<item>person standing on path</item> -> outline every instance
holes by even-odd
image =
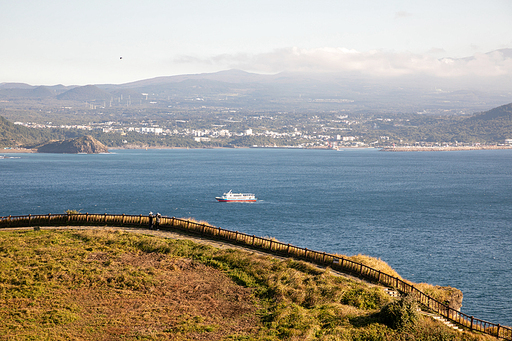
[[[148,218],[149,216],[149,228],[152,229],[154,228],[153,221],[154,219],[153,212],[150,212]]]
[[[159,228],[161,215],[159,214],[161,213],[157,213],[155,221],[155,227],[158,231]]]

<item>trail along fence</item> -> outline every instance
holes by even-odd
[[[295,258],[324,266],[329,266],[333,269],[342,272],[351,274],[382,285],[393,288],[402,293],[411,293],[424,306],[436,313],[472,331],[476,331],[512,341],[512,328],[479,319],[460,312],[420,291],[412,285],[396,277],[387,274],[357,262],[335,255],[286,244],[272,239],[259,237],[235,231],[228,230],[190,220],[164,216],[160,220],[159,230],[178,230],[198,234],[204,237],[226,241],[234,244],[238,244],[261,250],[278,255]],[[141,215],[97,214],[80,213],[78,214],[58,214],[11,216],[0,217],[0,228],[82,225],[149,227],[149,217]]]

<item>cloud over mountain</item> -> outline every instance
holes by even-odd
[[[512,49],[504,49],[486,53],[477,54],[467,58],[435,58],[427,54],[417,54],[406,52],[397,52],[378,50],[362,52],[353,49],[337,48],[321,48],[307,49],[295,47],[276,49],[268,53],[256,54],[224,54],[204,59],[188,56],[184,56],[174,61],[184,63],[200,63],[266,73],[274,73],[286,71],[293,72],[346,72],[378,77],[394,77],[408,75],[421,75],[445,78],[452,77],[489,77],[512,76]]]

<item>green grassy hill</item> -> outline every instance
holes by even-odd
[[[132,233],[89,230],[0,231],[0,339],[11,340],[119,340],[416,340],[489,340],[493,338],[462,332],[456,332],[429,318],[418,315],[413,301],[402,300],[400,305],[380,288],[357,280],[334,275],[328,270],[321,270],[306,263],[289,259],[283,260],[248,252],[217,248],[196,244],[188,240],[176,240]]]

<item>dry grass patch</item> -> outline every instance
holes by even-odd
[[[382,288],[334,275],[302,261],[284,260],[231,249],[219,249],[185,240],[174,240],[138,234],[92,230],[0,232],[0,340],[229,340],[482,340],[486,338],[465,334],[452,333],[446,327],[426,322],[423,317],[406,331],[397,331],[385,325],[380,315],[383,307],[391,301]]]
[[[4,324],[0,329],[0,339],[90,339],[182,339],[211,340],[222,339],[230,335],[244,335],[252,332],[257,322],[256,309],[251,289],[237,285],[223,272],[190,259],[177,258],[161,253],[144,253],[131,247],[124,240],[125,248],[120,248],[114,241],[123,234],[84,231],[80,232],[48,232],[37,234],[30,232],[2,236],[1,248],[13,250],[9,257],[2,257],[0,261],[0,291],[5,299],[0,302],[0,316]],[[37,248],[28,248],[27,240],[40,243]],[[143,236],[141,240],[131,240],[137,243],[145,241]],[[159,245],[151,242],[152,247]]]
[[[376,270],[378,270],[393,277],[397,277],[402,280],[402,278],[391,266],[379,258],[375,258],[367,255],[359,254],[358,255],[346,256],[338,255],[339,257],[343,257],[354,262],[360,263],[365,265]]]

